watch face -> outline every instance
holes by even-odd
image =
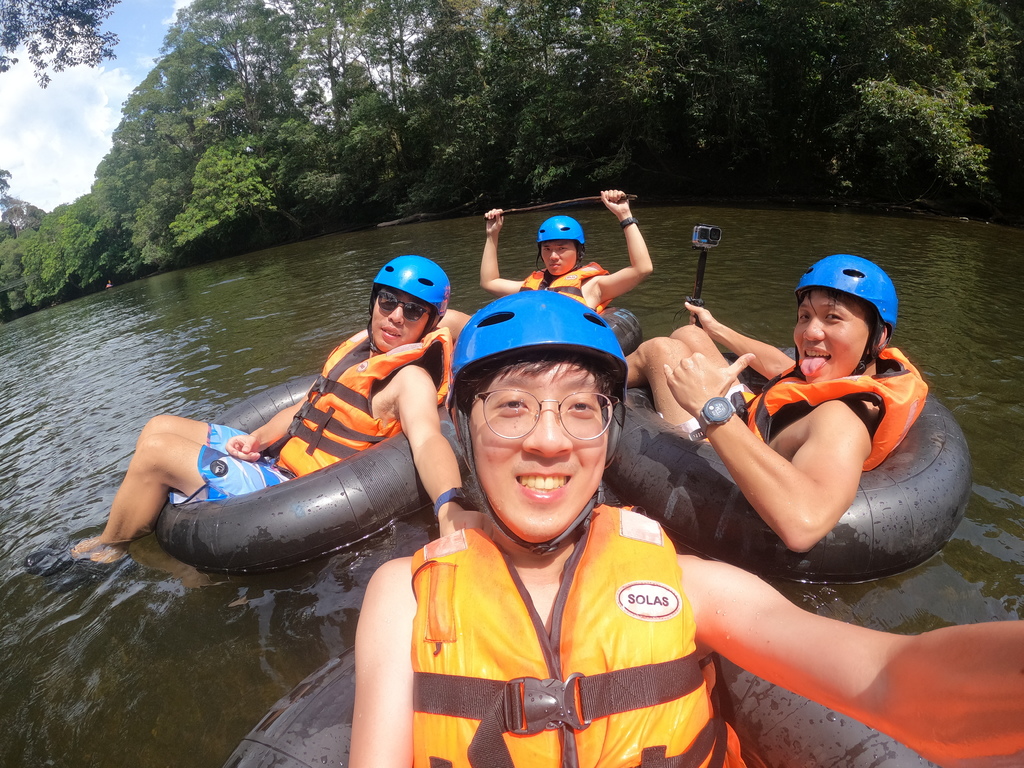
[[[734,412],[733,406],[726,398],[713,398],[706,403],[704,407],[705,418],[714,423],[720,423],[728,420]]]

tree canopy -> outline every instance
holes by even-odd
[[[295,239],[420,213],[483,210],[619,187],[651,198],[720,197],[837,198],[907,204],[936,201],[994,220],[1024,222],[1024,69],[1021,50],[1024,9],[1007,0],[605,0],[197,0],[180,12],[152,71],[130,96],[89,195],[23,227],[0,245],[0,273],[25,283],[5,298],[12,313],[99,289],[108,275],[120,280]],[[103,14],[113,0],[65,0]]]
[[[102,23],[121,0],[0,0],[0,74],[7,71],[19,60],[12,56],[24,45],[40,85],[45,87],[50,80],[48,70],[60,72],[69,67],[84,64],[94,66],[106,59],[114,59],[113,48],[119,40],[115,34],[103,31]]]

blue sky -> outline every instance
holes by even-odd
[[[52,81],[45,90],[38,86],[26,56],[19,56],[20,63],[0,77],[0,168],[12,173],[10,194],[49,211],[60,204],[72,202],[90,190],[96,166],[111,147],[111,134],[119,122],[122,103],[150,71],[177,9],[188,5],[191,0],[121,0],[103,27],[119,35],[120,41],[114,50],[117,58],[96,68],[78,67],[59,73],[51,73]]]

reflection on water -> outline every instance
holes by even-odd
[[[0,475],[0,666],[0,707],[6,727],[0,746],[0,765],[120,764],[129,753],[138,765],[218,766],[273,702],[321,663],[351,644],[365,581],[382,561],[420,546],[433,534],[429,511],[329,559],[274,574],[249,577],[205,576],[167,557],[151,536],[132,546],[132,561],[86,585],[54,592],[61,583],[24,574],[21,560],[35,548],[98,532],[143,423],[158,411],[208,420],[252,391],[316,369],[336,342],[365,324],[369,286],[381,263],[397,254],[418,253],[438,260],[454,279],[454,306],[470,312],[488,300],[476,283],[484,236],[481,218],[375,230],[314,240],[125,285],[0,326],[0,433],[5,459]],[[683,297],[692,290],[697,260],[688,235],[698,221],[723,227],[723,244],[709,254],[703,296],[712,312],[729,324],[780,345],[789,345],[794,314],[792,288],[805,267],[828,252],[853,252],[881,262],[892,275],[902,297],[896,341],[925,372],[931,386],[959,419],[972,450],[975,487],[966,518],[944,552],[909,573],[869,584],[842,586],[778,585],[809,610],[870,626],[910,633],[945,624],[1020,617],[1024,595],[1024,407],[1017,392],[1024,377],[1022,291],[1017,276],[1024,233],[969,222],[869,216],[854,212],[675,207],[636,207],[657,268],[654,277],[619,303],[638,313],[647,336],[671,331]],[[612,269],[626,265],[623,236],[612,216],[600,207],[572,210],[587,230],[588,256]],[[544,213],[506,217],[500,261],[506,277],[521,277],[534,267],[534,233]]]

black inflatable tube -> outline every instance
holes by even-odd
[[[614,462],[604,473],[605,481],[618,500],[643,507],[647,514],[661,522],[675,541],[704,555],[737,565],[763,576],[822,583],[857,583],[899,573],[918,565],[939,551],[952,535],[963,516],[971,490],[971,462],[965,438],[953,415],[930,394],[924,408],[902,444],[879,467],[863,474],[855,502],[824,539],[804,554],[790,551],[749,505],[712,447],[706,443],[692,443],[648,407],[631,403]]]
[[[241,497],[212,502],[205,501],[165,506],[157,522],[156,535],[162,547],[172,556],[202,571],[232,574],[253,574],[291,567],[328,554],[382,530],[395,521],[429,505],[431,501],[419,481],[406,436],[399,434],[357,455],[315,473]],[[297,379],[259,393],[226,412],[216,422],[248,431],[261,426],[280,410],[302,400],[315,376]],[[639,322],[630,310],[612,307],[603,314],[625,349],[634,350],[642,338]],[[441,408],[442,432],[459,454],[452,423]]]
[[[927,768],[934,765],[895,740],[855,720],[763,680],[723,658],[717,658],[718,684],[723,714],[737,732],[748,768],[820,768],[825,765],[845,768]],[[314,768],[347,765],[354,705],[354,653],[350,650],[321,667],[278,701],[234,750],[223,768]]]
[[[203,571],[233,574],[261,573],[297,565],[328,554],[371,535],[431,503],[419,481],[406,436],[399,434],[373,447],[323,470],[244,496],[218,501],[202,501],[164,507],[155,530],[160,544],[170,555]],[[254,429],[279,410],[301,400],[313,380],[310,376],[261,392],[225,414],[218,422],[247,431]],[[454,428],[442,408],[442,433],[455,445]]]

